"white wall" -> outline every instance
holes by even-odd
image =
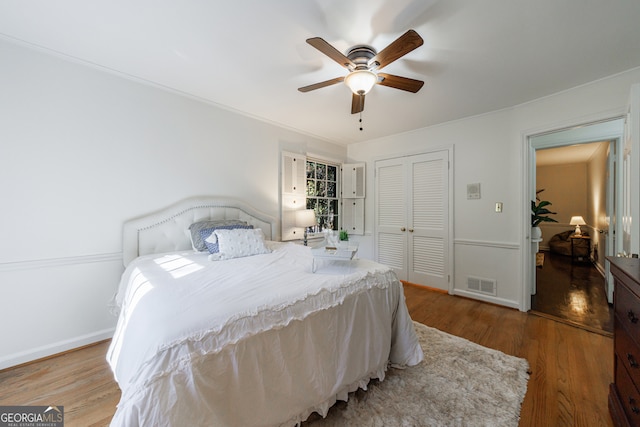
[[[280,150],[311,152],[339,160],[346,159],[346,148],[308,137],[182,96],[96,69],[0,40],[0,201],[0,240],[0,369],[111,336],[116,320],[107,311],[107,303],[117,286],[122,269],[121,258],[121,229],[123,221],[158,209],[184,198],[196,195],[227,195],[243,199],[272,216],[279,217],[279,174]]]
[[[555,234],[570,230],[574,230],[575,226],[570,225],[571,217],[577,215],[583,216],[588,225],[582,228],[593,237],[592,230],[588,228],[595,223],[590,221],[588,205],[588,183],[587,162],[539,166],[536,169],[536,190],[545,189],[538,195],[541,200],[549,201],[553,204],[548,207],[556,215],[549,215],[558,223],[544,222],[539,225],[542,231],[542,240],[539,244],[541,250],[549,250],[549,241]]]
[[[523,168],[526,135],[588,122],[598,118],[620,115],[625,111],[631,84],[640,81],[640,68],[631,71],[525,104],[483,115],[460,120],[407,133],[350,145],[348,149],[349,161],[367,161],[367,189],[365,235],[361,240],[359,253],[373,254],[374,184],[373,172],[375,160],[410,153],[424,152],[447,146],[454,146],[454,158],[452,166],[454,170],[454,293],[475,296],[466,291],[466,276],[474,276],[497,279],[497,297],[488,299],[497,303],[524,309],[523,300],[528,297],[524,292],[523,277],[526,273],[523,263],[523,248],[530,225],[530,196],[522,194],[528,172]],[[470,183],[481,183],[481,200],[466,200],[466,185]],[[494,213],[495,202],[503,202],[503,213]]]
[[[608,170],[607,166],[609,150],[609,143],[600,144],[597,150],[589,160],[587,167],[587,174],[588,178],[587,187],[587,203],[588,209],[586,222],[591,226],[590,233],[592,237],[592,244],[594,260],[600,271],[605,271],[606,239],[606,234],[598,232],[601,230],[609,230],[609,225],[607,221],[607,212],[606,199]]]

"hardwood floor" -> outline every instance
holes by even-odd
[[[493,305],[453,296],[411,285],[405,285],[407,305],[414,320],[475,342],[528,360],[532,371],[522,408],[520,426],[613,426],[607,407],[607,394],[613,371],[613,339],[548,319]],[[120,392],[105,361],[108,341],[100,344],[41,361],[0,372],[0,405],[64,405],[66,426],[101,426],[108,425],[120,396]]]
[[[10,369],[0,371],[0,405],[31,405],[46,406],[53,405],[64,406],[65,427],[81,426],[108,426],[115,412],[115,408],[120,398],[120,390],[115,381],[105,358],[109,342],[107,341],[58,356]]]
[[[570,257],[549,252],[544,252],[544,264],[536,269],[536,276],[537,294],[532,296],[531,303],[532,312],[558,319],[595,332],[613,335],[613,308],[607,301],[604,279],[592,263],[572,263]]]
[[[520,312],[516,310],[478,302],[429,290],[406,284],[407,305],[414,320],[508,354],[524,358],[529,361],[531,374],[521,413],[520,427],[541,426],[613,426],[607,407],[608,388],[613,376],[613,339],[549,319]]]

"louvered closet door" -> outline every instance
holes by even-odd
[[[448,151],[440,151],[431,153],[377,161],[375,177],[376,187],[376,258],[379,262],[392,267],[400,279],[417,284],[448,290],[450,269],[449,260],[450,247],[449,236],[449,190]]]
[[[406,189],[405,162],[403,158],[376,161],[375,179],[376,183],[376,208],[375,212],[376,230],[376,257],[379,262],[393,268],[400,280],[408,280],[407,271],[407,259],[406,255],[407,247],[406,218]]]
[[[432,153],[408,157],[410,174],[408,197],[408,213],[407,233],[408,243],[408,282],[448,290],[448,227],[448,152],[441,151]]]

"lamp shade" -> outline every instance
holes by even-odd
[[[586,225],[586,223],[583,218],[582,216],[572,216],[570,221],[570,225]]]
[[[316,225],[316,220],[315,213],[313,209],[307,209],[303,210],[296,211],[296,227],[308,227]]]
[[[580,225],[586,225],[586,223],[583,218],[582,216],[572,216],[570,221],[570,225],[574,225],[576,226],[575,231],[575,235],[579,236],[583,233],[581,233]]]
[[[346,76],[344,80],[345,84],[349,87],[354,94],[358,95],[362,95],[367,94],[376,83],[378,79],[377,75],[373,72],[368,70],[357,70],[350,73]]]

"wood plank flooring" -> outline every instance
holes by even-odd
[[[520,427],[533,426],[613,426],[607,407],[608,388],[613,376],[613,339],[562,323],[510,309],[441,293],[410,285],[405,285],[405,293],[409,310],[414,320],[502,352],[527,359],[530,365],[531,375],[521,413]]]
[[[411,285],[405,285],[405,293],[409,310],[414,320],[475,342],[528,360],[532,371],[522,409],[520,426],[613,426],[607,407],[608,384],[612,381],[613,363],[613,339],[550,320],[502,307],[453,296]],[[120,392],[105,361],[108,341],[59,356],[0,372],[0,405],[64,405],[66,427],[108,425],[120,396]]]
[[[549,252],[544,252],[544,264],[536,269],[536,276],[537,294],[532,296],[531,303],[532,312],[545,316],[558,319],[595,332],[613,336],[613,306],[608,304],[607,299],[604,278],[591,262],[573,263],[571,257]]]
[[[46,406],[53,405],[64,406],[65,427],[108,426],[115,412],[115,408],[120,398],[120,390],[105,359],[109,341],[101,343],[57,356],[14,368],[0,371],[0,406],[9,405],[31,405]]]

